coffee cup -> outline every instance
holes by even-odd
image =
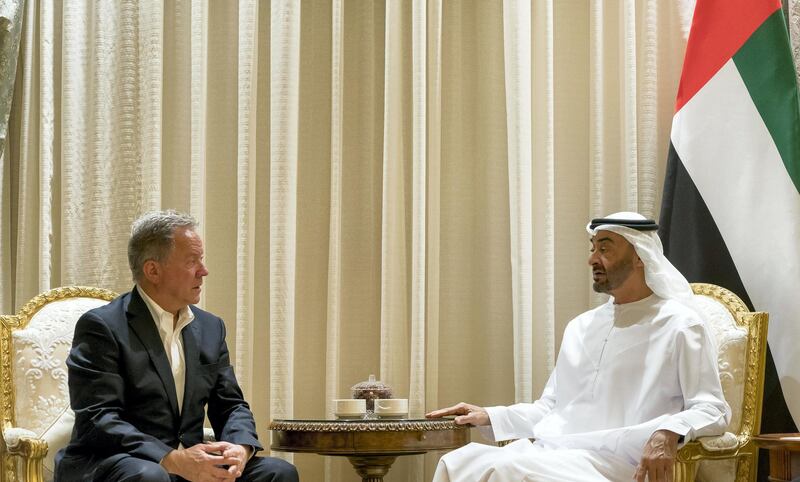
[[[334,399],[333,402],[334,413],[337,418],[361,418],[366,412],[366,400],[362,399]]]
[[[376,399],[374,402],[374,413],[381,417],[391,417],[398,418],[407,416],[408,412],[408,399]]]

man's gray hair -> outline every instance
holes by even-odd
[[[195,230],[198,222],[190,215],[172,210],[156,211],[146,213],[132,223],[131,234],[128,245],[128,260],[134,282],[143,278],[143,268],[146,261],[151,260],[162,262],[169,256],[174,245],[174,234],[176,230],[183,228]]]

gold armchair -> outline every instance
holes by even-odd
[[[24,480],[30,482],[39,482],[53,479],[53,459],[56,451],[68,442],[75,417],[70,408],[65,361],[70,349],[75,325],[79,317],[88,310],[105,304],[118,295],[106,289],[73,286],[53,289],[35,297],[23,306],[16,315],[0,316],[0,413],[2,436],[0,442],[0,460],[2,464],[2,480],[9,481]]]
[[[757,449],[750,437],[759,433],[761,416],[768,321],[768,313],[750,312],[740,298],[726,289],[710,284],[693,283],[692,287],[699,307],[708,315],[710,330],[718,345],[720,378],[725,396],[734,413],[727,433],[717,437],[702,437],[685,445],[678,452],[675,478],[676,482],[704,481],[751,482],[756,480]]]

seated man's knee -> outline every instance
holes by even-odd
[[[299,476],[296,467],[290,463],[278,458],[268,457],[254,457],[246,466],[242,479],[249,482],[299,482]]]
[[[525,471],[520,469],[521,461],[523,466],[526,464],[525,457],[513,456],[509,456],[509,454],[502,454],[505,455],[496,457],[489,463],[488,473],[492,474],[488,480],[498,480],[502,481],[509,480],[522,480],[521,477],[524,476]]]
[[[170,482],[171,478],[165,469],[158,463],[129,456],[116,461],[105,473],[102,477],[104,481],[127,482]]]
[[[132,481],[151,482],[169,482],[171,479],[169,473],[159,464],[150,462],[145,465],[142,465],[140,475],[138,478],[131,479]]]

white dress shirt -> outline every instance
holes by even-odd
[[[185,385],[185,363],[181,332],[194,318],[194,314],[188,306],[179,311],[177,324],[174,320],[174,315],[160,307],[156,302],[149,297],[141,287],[137,285],[137,290],[142,297],[152,316],[157,328],[170,364],[175,386],[179,413],[182,407]]]

